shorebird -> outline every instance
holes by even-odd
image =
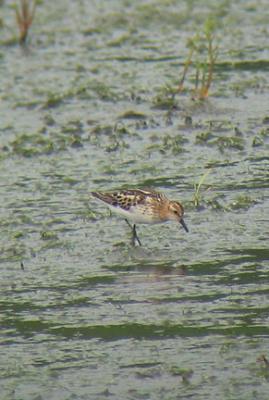
[[[123,217],[132,230],[132,244],[135,245],[136,240],[141,247],[141,242],[137,235],[136,226],[137,223],[146,224],[152,224],[163,223],[167,221],[175,221],[180,223],[186,232],[189,232],[183,218],[184,212],[183,206],[179,202],[170,200],[163,194],[152,190],[129,189],[127,190],[120,190],[112,192],[91,192],[92,195],[106,204],[109,208],[112,211]],[[128,222],[133,221],[133,225]]]

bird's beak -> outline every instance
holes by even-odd
[[[180,221],[179,221],[183,227],[186,232],[190,232],[189,231],[186,224],[185,223],[182,217]]]

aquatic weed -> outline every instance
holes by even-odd
[[[181,135],[174,136],[168,135],[166,135],[163,139],[162,141],[161,152],[166,153],[167,151],[171,151],[173,155],[175,155],[183,152],[184,150],[183,145],[187,140]]]
[[[44,109],[54,108],[58,106],[63,102],[64,98],[64,97],[62,94],[50,93],[47,96],[47,98],[43,106],[43,110]]]
[[[202,198],[201,193],[201,188],[206,178],[211,171],[211,169],[208,169],[201,177],[199,181],[199,182],[194,184],[194,189],[193,202],[195,207],[199,207],[201,203]]]
[[[196,135],[196,138],[195,143],[198,144],[203,144],[210,143],[210,141],[214,138],[214,134],[209,130],[210,131],[204,131]]]
[[[177,92],[177,88],[170,86],[172,85],[165,84],[164,86],[159,88],[156,96],[154,97],[153,102],[153,106],[155,109],[166,110],[170,110],[177,107],[177,102],[176,104],[175,96]]]
[[[27,134],[23,134],[16,137],[10,144],[12,151],[16,154],[26,157],[30,157],[43,154],[50,154],[54,149],[54,143],[47,137],[41,135],[33,134],[34,135]]]
[[[203,100],[208,97],[210,87],[211,87],[213,79],[213,73],[218,55],[218,45],[214,45],[215,39],[215,23],[212,19],[208,19],[205,24],[203,32],[201,34],[197,34],[188,40],[187,46],[189,49],[189,53],[185,62],[181,79],[178,88],[180,94],[185,88],[185,82],[187,74],[192,66],[194,66],[194,79],[192,78],[194,82],[194,88],[192,91],[192,98],[198,100]]]
[[[182,135],[173,136],[166,134],[161,140],[159,136],[155,135],[151,136],[151,141],[153,142],[152,144],[147,146],[146,150],[149,155],[153,152],[157,151],[161,153],[162,154],[172,153],[173,155],[177,155],[185,151],[185,149],[183,145],[189,141]]]
[[[54,231],[44,230],[40,232],[40,238],[43,240],[58,240],[58,236],[57,235]]]
[[[30,1],[32,0],[20,0],[20,5],[15,7],[16,19],[20,34],[19,39],[20,44],[24,44],[26,41],[29,32],[29,28],[31,27],[35,14],[36,7],[37,3],[36,0]]]
[[[178,376],[179,376],[182,378],[182,382],[185,383],[190,383],[190,380],[194,372],[192,368],[182,368],[175,365],[170,368],[170,371],[171,375]]]
[[[257,203],[257,201],[253,199],[249,196],[244,194],[241,194],[237,196],[236,197],[228,207],[228,209],[232,210],[247,209],[251,207],[253,205]]]
[[[252,143],[253,148],[254,147],[263,146],[265,143],[266,139],[268,139],[269,137],[269,128],[262,128],[258,133],[258,134],[254,136]]]
[[[236,136],[231,136],[227,137],[223,136],[220,136],[211,142],[212,145],[216,145],[220,151],[224,151],[224,149],[230,149],[243,150],[244,148],[244,142],[243,138]]]
[[[200,133],[196,135],[196,139],[195,143],[201,145],[205,145],[215,147],[217,147],[219,151],[223,152],[225,149],[229,149],[242,150],[245,148],[245,143],[244,139],[240,136],[236,135],[230,136],[222,136],[214,134],[210,129],[209,131],[205,131]]]

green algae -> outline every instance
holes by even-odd
[[[47,240],[51,241],[58,240],[58,238],[57,234],[53,231],[44,230],[40,232],[40,238],[43,240]]]
[[[35,134],[31,135],[27,134],[22,134],[10,143],[11,148],[13,153],[27,157],[31,157],[43,154],[51,154],[55,150],[53,142],[48,138],[39,134]]]
[[[167,84],[165,86],[158,88],[158,90],[156,94],[153,98],[152,100],[153,108],[161,110],[170,110],[177,107],[178,102],[177,104],[176,98],[175,96],[178,91],[179,90],[175,87]]]
[[[196,135],[196,143],[200,145],[206,145],[214,147],[216,147],[221,151],[225,151],[223,150],[228,149],[243,150],[245,147],[245,142],[244,138],[235,135],[233,136],[223,136],[216,134],[211,131],[206,131],[200,133]]]
[[[257,199],[253,199],[252,197],[247,195],[242,194],[237,196],[236,197],[228,207],[229,208],[233,210],[246,209],[248,209],[254,205],[257,204]]]

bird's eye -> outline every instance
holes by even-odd
[[[178,214],[177,210],[172,211],[175,212],[173,213],[177,215]]]

